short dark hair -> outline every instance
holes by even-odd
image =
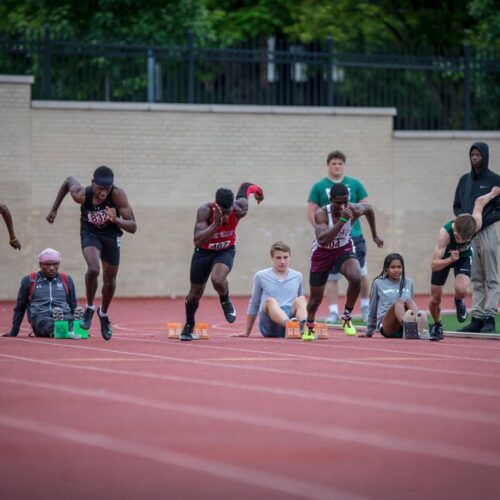
[[[454,222],[454,228],[456,232],[460,235],[463,240],[468,241],[472,239],[477,230],[477,225],[475,220],[473,216],[469,214],[462,214],[457,216]]]
[[[339,159],[343,162],[345,163],[346,162],[346,158],[345,154],[338,150],[335,150],[328,154],[327,159],[327,164],[333,159]]]
[[[348,188],[343,184],[341,183],[337,183],[332,186],[330,190],[330,200],[332,200],[334,196],[348,196],[349,194]]]
[[[277,241],[271,246],[270,251],[271,257],[273,256],[275,251],[280,251],[284,252],[291,253],[290,246],[286,243],[283,241]]]
[[[99,177],[110,177],[114,178],[114,174],[112,170],[108,167],[103,165],[103,166],[98,167],[94,172],[94,178]]]
[[[227,210],[232,208],[234,201],[234,195],[232,191],[228,189],[224,188],[219,188],[216,192],[215,196],[215,200],[218,205],[223,209]]]

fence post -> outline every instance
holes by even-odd
[[[150,47],[148,50],[147,63],[147,98],[149,103],[155,102],[155,59],[153,51]]]
[[[334,99],[333,98],[333,40],[332,36],[328,36],[327,39],[327,106],[333,106]]]
[[[194,103],[194,39],[193,32],[189,30],[188,35],[188,73],[187,86],[188,84],[187,93],[187,99],[188,103]]]
[[[44,27],[44,64],[43,87],[43,94],[45,99],[51,99],[52,95],[51,94],[51,37],[50,26],[46,24]]]
[[[471,106],[470,83],[470,48],[468,44],[464,44],[463,48],[464,52],[464,130],[471,130]]]

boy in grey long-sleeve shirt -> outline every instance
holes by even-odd
[[[304,324],[306,316],[306,300],[303,294],[303,278],[302,273],[289,268],[290,254],[290,248],[286,243],[279,241],[272,245],[271,250],[272,267],[258,271],[254,276],[252,294],[248,305],[245,332],[233,336],[245,337],[249,336],[258,313],[260,315],[259,328],[263,336],[270,337],[285,337],[285,324],[290,318],[295,317]]]

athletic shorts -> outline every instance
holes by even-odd
[[[87,247],[96,247],[100,252],[100,259],[112,266],[118,266],[120,262],[120,254],[121,236],[96,235],[85,230],[81,230],[81,244],[82,250]]]
[[[226,265],[231,271],[236,251],[235,246],[221,251],[209,250],[196,247],[193,254],[191,263],[190,274],[190,279],[191,283],[201,285],[206,284],[215,264],[221,263]]]
[[[334,265],[339,269],[346,260],[352,259],[356,259],[356,254],[354,253],[352,245],[348,244],[343,247],[334,249],[327,249],[318,247],[313,250],[311,257],[309,282],[310,286],[322,286],[326,284],[330,271]]]
[[[366,241],[362,235],[352,239],[355,253],[360,265],[362,278],[368,274],[367,268],[366,257]],[[342,278],[342,274],[339,271],[340,266],[335,264],[330,273],[328,277],[328,281],[338,281]]]
[[[383,331],[382,325],[383,317],[382,320],[380,324],[379,330],[382,336],[383,336],[386,338],[402,338],[403,336],[403,329],[402,327],[396,332],[390,334]]]
[[[432,272],[431,279],[431,284],[438,286],[444,286],[447,280],[450,270],[453,269],[455,277],[459,274],[464,274],[470,278],[471,274],[471,267],[472,257],[463,257],[454,263],[439,271]]]
[[[285,337],[285,333],[286,331],[285,326],[276,323],[272,321],[270,317],[263,311],[260,312],[259,327],[261,334],[265,337]],[[281,306],[280,308],[286,313],[289,318],[293,317],[292,316],[292,308],[289,306]]]

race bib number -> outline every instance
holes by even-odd
[[[336,240],[336,239],[328,243],[327,248],[338,248],[340,245],[340,240]]]
[[[90,211],[87,213],[87,217],[89,222],[96,226],[102,226],[107,224],[110,220],[106,210],[104,209],[105,210],[95,211]]]
[[[213,250],[221,250],[229,247],[230,242],[229,241],[226,241],[222,242],[212,243],[208,245],[208,249]]]

